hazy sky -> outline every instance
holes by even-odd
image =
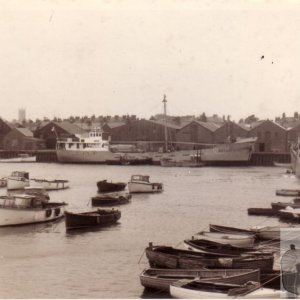
[[[0,0],[0,69],[1,117],[10,120],[17,117],[19,108],[25,106],[28,118],[63,117],[74,115],[114,115],[133,114],[147,118],[162,111],[163,94],[167,93],[168,113],[173,115],[200,114],[204,111],[208,114],[231,115],[235,121],[254,113],[261,118],[273,118],[285,111],[289,116],[300,109],[300,1],[241,1],[194,1],[190,0],[158,1],[91,1],[41,0],[14,1]]]

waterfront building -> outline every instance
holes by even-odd
[[[262,121],[259,121],[251,125],[249,133],[249,137],[258,137],[255,147],[256,152],[289,152],[288,145],[288,141],[287,136],[288,138],[287,130],[279,124],[270,120],[266,120]]]
[[[60,122],[56,122],[50,121],[45,123],[44,123],[39,127],[35,130],[34,135],[36,138],[43,139],[45,142],[47,149],[55,149],[56,147],[56,142],[57,138],[60,138],[75,137],[75,134],[81,134],[85,131],[74,124],[73,124],[67,121]]]
[[[226,121],[225,123],[214,131],[214,143],[222,143],[230,141],[235,140],[238,138],[247,138],[249,135],[249,129],[247,129],[239,124],[237,124],[234,122],[230,121]]]
[[[41,150],[46,148],[45,143],[42,139],[34,138],[33,134],[29,129],[25,128],[13,128],[4,136],[2,142],[2,146],[3,150],[19,151],[20,150]]]

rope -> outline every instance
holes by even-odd
[[[145,252],[145,248],[138,262],[139,265],[140,263],[140,262]]]

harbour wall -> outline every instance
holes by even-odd
[[[260,152],[254,152],[251,157],[249,165],[258,166],[273,166],[273,162],[284,163],[290,163],[291,159],[290,157],[290,153]],[[31,151],[27,150],[21,151],[12,151],[0,150],[0,159],[7,158],[11,158],[16,157],[20,154],[26,153],[37,156],[36,157],[37,162],[57,162],[57,156],[55,150],[41,150]],[[157,153],[153,153],[153,160],[157,162],[161,154],[156,152]]]

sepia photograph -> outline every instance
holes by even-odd
[[[233,299],[299,298],[300,291],[300,0],[26,0],[0,0],[0,93],[1,97],[0,134],[0,299]]]

